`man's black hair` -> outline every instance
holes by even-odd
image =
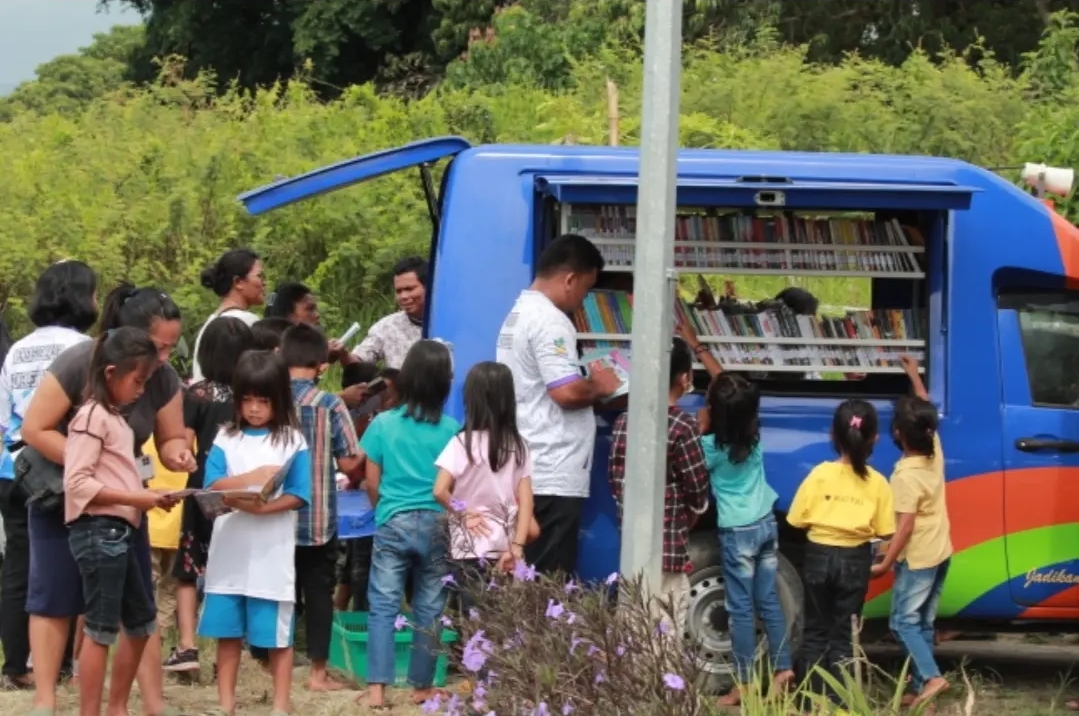
[[[394,266],[392,272],[394,277],[410,273],[414,273],[421,284],[426,287],[428,275],[428,262],[422,258],[417,256],[410,256],[399,260]]]
[[[66,260],[52,264],[41,273],[37,280],[29,309],[29,317],[36,327],[59,326],[66,327],[82,333],[89,330],[98,319],[98,311],[95,301],[97,281],[94,271],[84,262],[72,260]]]
[[[599,273],[603,270],[605,262],[599,249],[589,240],[576,234],[565,234],[552,241],[543,251],[536,266],[536,275],[540,277],[548,277],[561,272],[569,272],[577,274]]]
[[[298,368],[317,369],[329,362],[329,344],[327,338],[321,330],[308,324],[301,323],[290,326],[281,336],[280,355],[289,368]]]
[[[672,343],[672,349],[670,361],[670,387],[674,388],[681,376],[687,373],[691,373],[693,369],[693,357],[692,352],[685,340],[675,336]]]

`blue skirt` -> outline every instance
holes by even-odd
[[[26,606],[27,614],[55,618],[70,618],[84,614],[84,603],[82,579],[70,549],[68,531],[61,512],[43,513],[30,506],[29,511],[30,570]],[[144,587],[153,604],[154,594],[151,567],[151,556],[147,520],[144,516],[132,546],[135,550]]]

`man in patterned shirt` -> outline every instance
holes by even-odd
[[[293,396],[312,463],[311,501],[298,511],[295,559],[297,603],[302,599],[307,631],[307,656],[312,661],[309,688],[313,691],[337,690],[343,687],[329,678],[327,669],[332,626],[338,557],[336,472],[352,473],[360,463],[357,435],[350,415],[341,398],[317,388],[316,380],[329,364],[329,345],[323,333],[316,327],[301,323],[288,328],[281,337],[280,355],[289,367]],[[252,655],[261,660],[269,655],[253,648]]]
[[[343,365],[357,362],[382,363],[388,368],[399,369],[412,345],[421,339],[424,313],[428,262],[418,257],[409,257],[399,261],[393,268],[394,292],[399,311],[384,317],[372,325],[363,341],[351,353],[345,352],[340,356]],[[335,343],[333,348],[338,351],[340,347]]]
[[[700,434],[695,418],[676,406],[677,401],[692,389],[692,354],[685,341],[676,337],[672,346],[668,408],[667,463],[664,514],[662,577],[660,600],[672,598],[675,608],[676,630],[685,628],[690,583],[687,575],[693,569],[688,554],[688,532],[709,506],[709,477],[700,443]],[[628,413],[619,416],[614,425],[608,476],[621,523],[623,506]]]

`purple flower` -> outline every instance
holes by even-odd
[[[577,615],[573,612],[566,612],[566,624],[574,624],[577,619]]]
[[[682,677],[676,674],[670,673],[666,673],[663,677],[664,684],[671,690],[683,690],[685,687],[685,683]]]
[[[447,586],[453,584],[455,584],[455,580],[453,574],[447,574],[441,578],[440,581],[443,586]]]
[[[587,656],[591,657],[596,655],[596,654],[600,653],[600,649],[593,644],[589,646]]]
[[[595,684],[599,684],[606,681],[605,672],[601,670],[597,672],[594,681]]]
[[[671,630],[670,626],[665,619],[661,619],[658,623],[656,629],[656,633],[661,635],[665,635],[669,634]]]
[[[483,630],[479,630],[472,636],[464,646],[462,658],[462,665],[470,671],[477,672],[481,670],[487,658],[491,653],[491,643],[485,638]]]
[[[618,572],[612,572],[606,579],[606,583],[608,586],[613,585],[618,581],[619,577]]]
[[[441,696],[437,694],[422,703],[421,709],[424,714],[436,714],[441,708]]]
[[[567,595],[579,590],[580,588],[572,579],[565,584],[564,590]]]
[[[620,645],[616,647],[616,655],[620,657],[624,655],[626,650],[624,646]]]
[[[457,499],[452,499],[450,502],[451,509],[457,512],[464,512],[467,508],[467,503],[461,500]]]
[[[468,616],[471,621],[476,621],[480,619],[480,614],[478,610],[474,607],[469,609]]]
[[[440,619],[442,625],[447,628],[452,628],[453,624],[451,619],[447,616],[443,615]]]
[[[569,651],[570,655],[574,653],[576,648],[585,641],[584,639],[574,636],[571,639],[571,643]]]
[[[487,690],[483,683],[481,682],[476,684],[473,693],[474,697],[481,699],[484,698]]]
[[[556,620],[561,617],[565,610],[562,604],[558,603],[553,600],[549,600],[547,605],[546,616],[547,618]]]
[[[487,590],[489,591],[494,590],[497,588],[497,584],[494,578],[492,578],[487,585]]]
[[[576,709],[569,700],[563,706],[561,711],[564,716],[568,716]]]
[[[526,564],[523,560],[518,560],[515,564],[513,574],[514,578],[518,581],[534,581],[536,578],[536,569],[531,565]]]
[[[396,618],[394,622],[394,627],[396,631],[400,631],[405,628],[409,627],[409,623],[407,619],[404,615],[399,614]]]
[[[549,716],[549,709],[546,702],[540,702],[537,707],[533,711],[533,716]]]

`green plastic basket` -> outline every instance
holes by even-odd
[[[366,683],[367,677],[368,612],[336,612],[334,621],[330,649],[329,662],[332,667],[361,680]],[[407,686],[407,675],[414,632],[410,627],[394,632],[395,675],[394,686],[402,687]],[[441,687],[446,685],[448,666],[448,651],[444,649],[437,655],[433,682],[434,686]],[[442,629],[440,642],[444,646],[457,641],[457,634],[450,629]],[[406,613],[405,617],[411,621],[411,615]]]

